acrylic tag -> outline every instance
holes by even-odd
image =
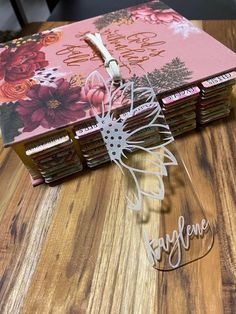
[[[91,101],[91,107],[94,112],[96,129],[100,131],[103,143],[95,160],[91,157],[97,165],[100,158],[114,162],[124,175],[124,180],[128,180],[128,186],[126,198],[127,202],[127,208],[132,209],[137,220],[137,228],[140,228],[146,253],[149,261],[153,267],[159,270],[172,270],[203,257],[209,252],[213,244],[213,230],[211,224],[196,194],[188,172],[178,152],[172,135],[160,105],[156,99],[155,88],[151,86],[138,87],[131,81],[122,81],[117,88],[110,79],[106,79],[98,72],[94,71],[88,77],[85,83],[94,86],[103,86],[107,96],[107,103],[101,103],[101,108],[95,107]]]

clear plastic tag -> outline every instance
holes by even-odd
[[[134,80],[124,80],[118,84],[106,79],[99,72],[95,71],[88,76],[85,86],[94,91],[91,95],[91,109],[94,113],[97,127],[100,131],[107,157],[123,174],[124,181],[127,185],[126,202],[127,210],[131,210],[135,216],[137,228],[140,228],[140,235],[143,240],[143,254],[147,254],[147,259],[154,268],[160,270],[173,270],[199,259],[206,255],[212,248],[214,239],[212,226],[197,196],[189,174],[178,152],[175,142],[160,105],[156,98],[155,88],[149,84],[148,74],[145,75],[149,86],[135,86]],[[106,96],[100,104],[95,105],[93,101],[102,89]],[[143,71],[138,65],[137,71]],[[113,208],[116,210],[116,203]]]

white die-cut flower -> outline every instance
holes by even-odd
[[[165,189],[163,181],[163,176],[167,176],[167,166],[172,165],[177,165],[177,161],[175,157],[166,146],[174,141],[168,125],[167,125],[159,103],[155,101],[156,95],[152,88],[147,87],[141,88],[134,88],[134,83],[130,82],[120,83],[119,87],[115,89],[111,81],[105,81],[99,72],[94,71],[87,78],[86,83],[94,85],[103,83],[109,96],[109,104],[105,107],[103,103],[101,105],[101,115],[96,110],[94,106],[93,108],[95,117],[107,150],[110,160],[116,164],[124,174],[123,168],[127,170],[131,175],[135,185],[134,202],[127,195],[128,207],[133,210],[141,210],[143,196],[163,200],[165,193]],[[139,95],[139,99],[146,99],[142,105],[146,105],[154,109],[146,114],[147,123],[132,130],[128,128],[127,119],[134,114],[135,110],[134,103],[135,95]],[[156,170],[137,168],[128,165],[125,161],[127,157],[125,153],[134,151],[139,150],[143,151],[147,154],[147,158],[151,157],[153,160],[149,162]],[[145,141],[138,141],[131,139],[141,133],[152,129],[156,131],[157,136],[161,134],[163,138],[161,143],[152,145],[146,145]],[[140,186],[137,176],[139,173],[146,175],[154,175],[157,183],[155,192],[144,191]],[[114,117],[112,104],[120,99],[127,106],[127,95],[129,95],[129,109],[127,114],[127,118]]]
[[[188,38],[190,34],[195,33],[201,33],[201,30],[186,19],[185,18],[178,22],[172,22],[169,27],[169,28],[175,32],[172,33],[182,35],[184,39]]]

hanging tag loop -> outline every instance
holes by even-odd
[[[90,34],[86,34],[85,37],[87,39],[98,49],[102,56],[104,60],[104,65],[108,73],[111,78],[115,83],[120,81],[122,80],[120,72],[120,68],[117,59],[116,59],[112,56],[104,45],[102,39],[101,35],[99,33],[95,33],[95,35],[88,33]]]

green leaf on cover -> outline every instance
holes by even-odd
[[[100,30],[105,27],[108,26],[113,23],[116,22],[120,21],[122,19],[128,19],[130,15],[127,9],[123,9],[121,10],[109,13],[106,14],[98,18],[94,23],[97,29]]]
[[[188,83],[192,76],[192,72],[188,70],[188,69],[183,61],[181,61],[179,57],[175,57],[171,62],[166,63],[163,67],[159,69],[155,69],[151,72],[147,72],[147,75],[139,77],[137,75],[133,75],[131,79],[135,84],[135,88],[136,87],[150,86],[150,84],[154,87],[157,93],[161,93],[182,86],[187,83]]]
[[[18,114],[15,110],[17,103],[9,102],[11,103],[5,103],[0,106],[0,125],[1,127],[3,140],[5,145],[9,144],[14,141],[14,138],[20,134],[19,129],[23,127],[23,123],[20,118]]]

